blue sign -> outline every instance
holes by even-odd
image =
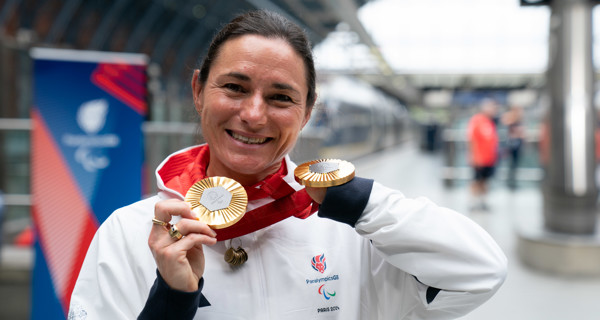
[[[32,212],[36,237],[36,254],[32,298],[32,319],[66,319],[71,294],[88,246],[98,226],[116,209],[142,198],[142,171],[144,159],[142,124],[147,113],[146,92],[146,59],[145,55],[34,48],[31,53],[34,60],[34,105],[32,109],[32,189],[33,203]]]

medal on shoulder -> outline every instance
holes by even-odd
[[[185,196],[185,201],[190,203],[192,211],[195,213],[199,220],[207,224],[211,229],[222,229],[230,226],[241,220],[245,213],[248,201],[248,196],[243,186],[236,181],[230,178],[216,176],[218,177],[209,177],[195,183],[188,191]],[[230,264],[235,266],[243,264],[249,257],[243,248],[239,247],[236,249],[230,248],[226,251],[224,259]]]
[[[353,164],[347,161],[336,159],[319,159],[303,163],[294,170],[295,180],[302,185],[313,187],[328,187],[341,185],[353,179],[355,175],[355,168]]]

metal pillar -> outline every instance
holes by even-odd
[[[552,13],[550,24],[550,49],[548,75],[548,86],[551,102],[549,117],[550,135],[550,156],[543,190],[545,227],[550,231],[573,234],[590,234],[595,232],[596,220],[596,203],[598,192],[595,180],[595,152],[594,135],[596,116],[593,105],[594,71],[592,60],[592,3],[588,0],[553,0],[551,5]]]

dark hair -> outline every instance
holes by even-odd
[[[214,37],[209,47],[200,69],[199,79],[201,83],[206,83],[213,61],[218,57],[221,46],[228,40],[245,35],[259,35],[268,38],[279,38],[285,40],[303,59],[306,71],[306,81],[308,89],[307,98],[307,104],[309,109],[313,107],[316,97],[316,75],[312,53],[311,45],[304,31],[297,25],[279,14],[264,10],[258,10],[239,15],[221,29]]]

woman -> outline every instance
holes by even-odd
[[[315,72],[308,40],[299,28],[277,14],[257,11],[238,16],[215,36],[200,70],[195,71],[192,81],[193,97],[207,144],[186,149],[171,155],[157,169],[159,195],[118,210],[100,227],[90,247],[72,296],[70,319],[307,319],[446,319],[458,317],[470,311],[491,297],[505,279],[506,258],[490,236],[477,225],[460,214],[438,206],[423,198],[413,200],[370,180],[357,177],[342,186],[326,188],[307,188],[310,197],[293,178],[295,165],[287,155],[310,116],[315,100]],[[239,222],[228,228],[215,230],[196,220],[190,208],[182,199],[193,182],[212,176],[224,176],[237,180],[246,188],[249,200],[247,212]],[[240,266],[230,266],[223,258],[226,251],[240,247],[247,253],[248,261]],[[169,232],[162,222],[174,224],[183,237]],[[311,200],[320,203],[318,216],[312,214],[316,209]]]

